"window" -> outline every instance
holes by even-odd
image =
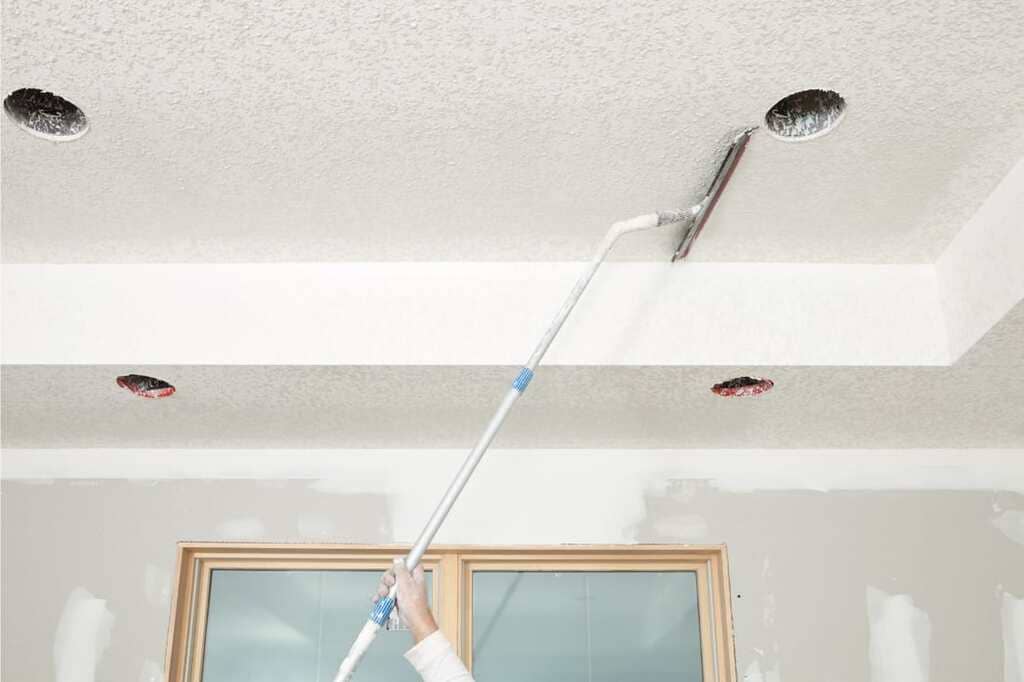
[[[544,681],[683,680],[690,682],[735,682],[725,549],[721,547],[631,546],[490,547],[434,547],[424,558],[432,607],[439,625],[480,682]],[[181,543],[167,662],[168,679],[177,682],[295,681],[330,682],[351,641],[368,616],[369,600],[380,574],[405,548],[381,546],[228,544]],[[408,633],[382,633],[359,669],[358,680],[369,682],[419,679],[400,655],[411,645]]]

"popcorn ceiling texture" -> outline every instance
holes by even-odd
[[[730,131],[757,122],[779,97],[810,87],[835,89],[848,99],[848,116],[831,135],[805,145],[784,145],[758,133],[691,258],[707,260],[879,262],[932,262],[1024,149],[1024,100],[1008,95],[1024,88],[1024,6],[1017,0],[970,2],[802,1],[767,5],[740,0],[579,2],[325,3],[307,0],[243,3],[12,0],[3,4],[3,90],[37,86],[63,95],[87,111],[94,128],[83,140],[59,146],[39,141],[4,121],[3,249],[6,262],[96,262],[330,260],[565,260],[585,257],[608,222],[656,208],[671,208],[695,199],[713,172]],[[664,260],[679,235],[669,231],[625,243],[617,258]]]
[[[496,439],[496,448],[1009,448],[1024,446],[1024,383],[1016,380],[1019,367],[980,365],[954,368],[838,367],[544,367]],[[111,378],[121,367],[52,365],[3,367],[3,446],[7,448],[463,448],[472,443],[515,371],[509,367],[423,367],[169,366],[132,368],[160,374],[177,384],[177,394],[159,401],[140,400],[114,385]],[[773,391],[754,398],[724,400],[708,391],[714,382],[753,370],[776,381]]]

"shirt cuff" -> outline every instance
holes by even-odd
[[[404,654],[405,658],[420,673],[452,651],[451,645],[440,630],[437,630],[430,635],[423,639]]]

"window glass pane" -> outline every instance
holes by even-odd
[[[212,576],[202,680],[206,682],[332,682],[339,664],[367,618],[371,605],[369,599],[375,590],[382,571],[332,571],[214,570]],[[367,682],[416,681],[420,678],[401,656],[413,643],[409,633],[382,631],[359,667],[359,679]],[[427,571],[427,588],[431,594],[431,573]]]
[[[663,572],[502,572],[478,571],[473,574],[472,610],[473,624],[473,669],[475,679],[487,682],[603,682],[673,680],[696,682],[702,681],[696,574],[691,571]]]

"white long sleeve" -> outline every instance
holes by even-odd
[[[413,666],[421,676],[424,682],[474,682],[472,677],[444,635],[438,630],[422,640],[406,653],[405,657]]]

